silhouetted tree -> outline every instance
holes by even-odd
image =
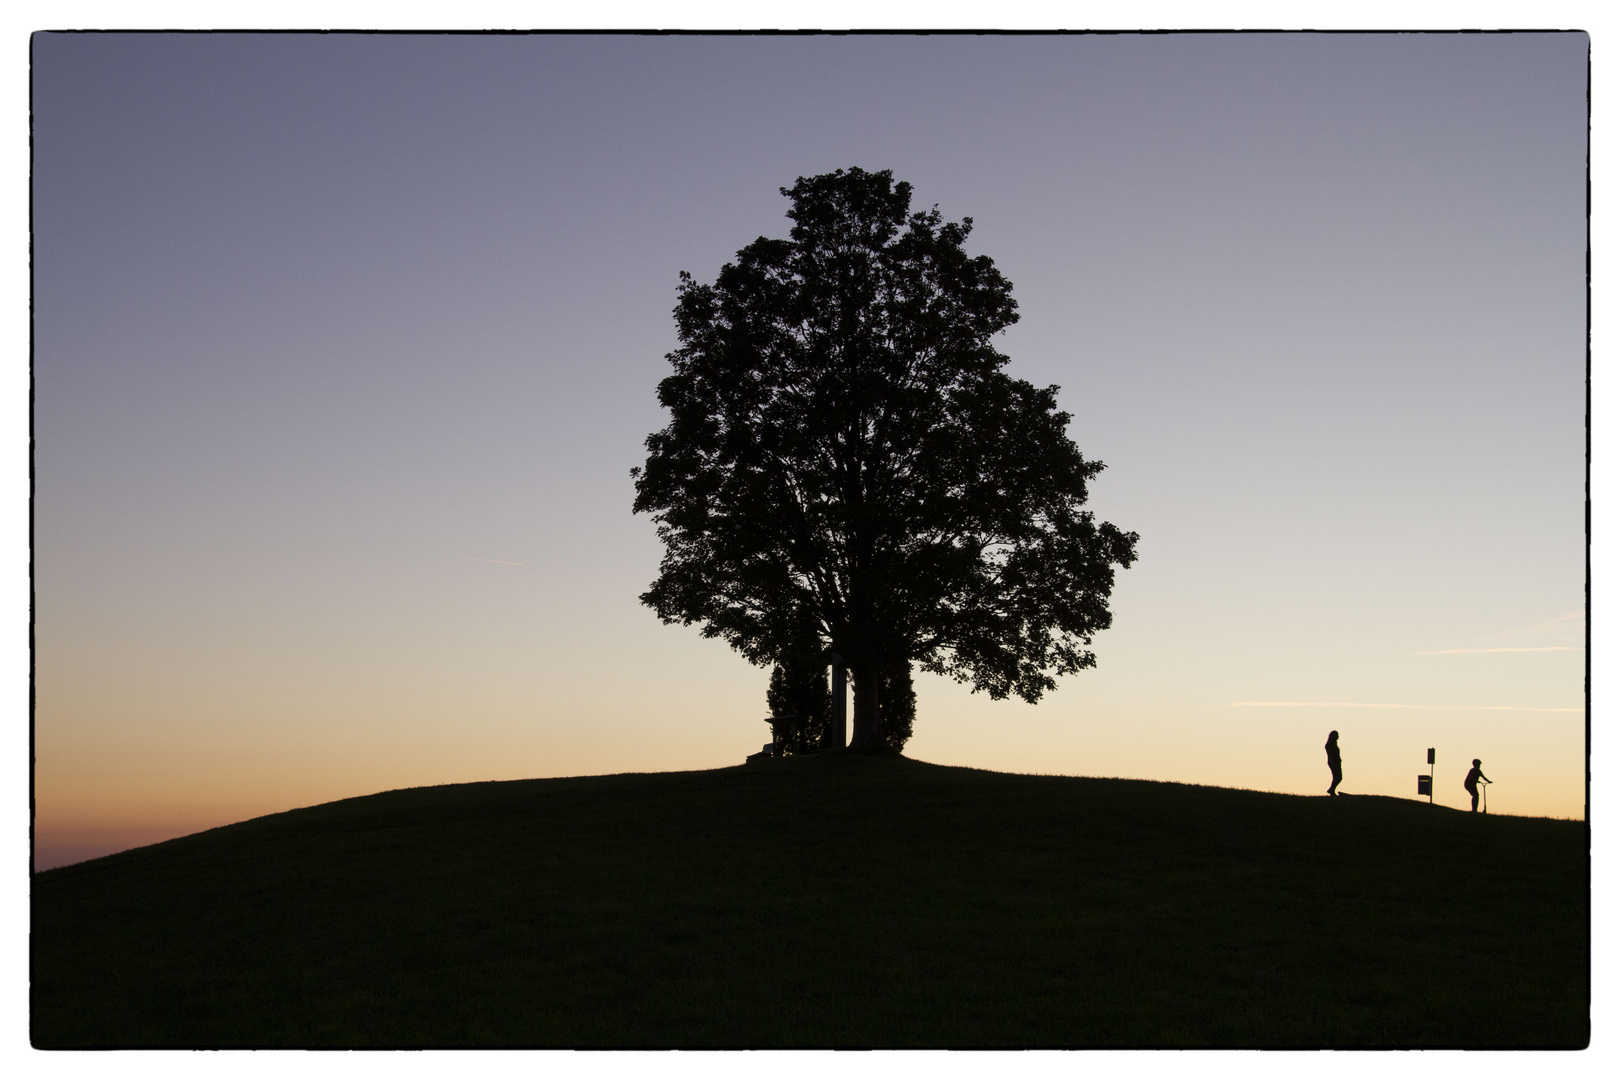
[[[850,169],[798,180],[790,190],[789,239],[760,238],[740,251],[709,286],[683,272],[675,311],[679,348],[667,356],[675,371],[657,387],[670,424],[648,438],[646,467],[635,470],[635,511],[653,514],[665,549],[659,577],[641,598],[666,622],[701,625],[704,636],[722,637],[755,664],[780,664],[803,645],[807,626],[824,649],[843,654],[854,684],[852,748],[892,747],[883,704],[897,721],[911,702],[910,664],[966,682],[998,699],[1013,693],[1032,703],[1062,675],[1095,665],[1091,636],[1109,625],[1114,568],[1134,562],[1136,538],[1081,509],[1101,462],[1085,460],[1065,432],[1071,416],[1056,409],[1056,390],[1009,377],[989,339],[1018,319],[1010,285],[988,258],[963,251],[972,221],[946,222],[936,209],[910,213],[911,187],[885,172]]]

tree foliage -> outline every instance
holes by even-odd
[[[1104,466],[1084,458],[1065,432],[1071,416],[1056,407],[1056,391],[1007,376],[991,338],[1018,319],[1010,285],[989,258],[964,251],[972,220],[945,221],[936,208],[912,213],[910,185],[856,168],[799,180],[791,189],[788,239],[757,238],[708,285],[683,272],[675,312],[679,347],[667,357],[675,370],[657,388],[670,424],[648,437],[646,466],[635,471],[635,511],[653,514],[665,551],[658,578],[642,598],[664,621],[699,625],[759,665],[792,666],[795,656],[843,654],[854,682],[854,747],[891,747],[888,726],[910,728],[912,665],[953,677],[993,696],[1036,700],[1062,676],[1095,665],[1091,636],[1109,625],[1114,568],[1134,562],[1136,538],[1086,512],[1087,484]]]

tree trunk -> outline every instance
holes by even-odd
[[[827,734],[826,749],[841,750],[845,748],[847,718],[846,669],[843,658],[835,653],[832,657],[832,696],[828,719],[829,729]]]
[[[856,750],[870,750],[883,749],[885,745],[879,699],[879,678],[877,673],[870,665],[861,665],[850,670],[854,683],[853,727],[850,748]]]

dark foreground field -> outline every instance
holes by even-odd
[[[1384,797],[1311,798],[1133,781],[1015,776],[842,753],[716,771],[490,783],[397,791],[280,814],[37,875],[33,880],[32,1030],[35,1046],[1584,1046],[1588,1039],[1588,870],[1583,824],[1468,814]]]

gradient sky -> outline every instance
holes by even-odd
[[[1494,812],[1583,816],[1587,39],[1584,34],[782,38],[38,35],[33,40],[35,405],[36,855],[42,868],[293,806],[423,783],[731,766],[766,740],[765,670],[638,605],[661,556],[652,521],[629,512],[644,437],[665,423],[653,389],[666,372],[678,271],[706,279],[755,236],[787,234],[782,185],[839,167],[889,168],[949,218],[974,217],[970,250],[990,255],[1012,282],[1023,320],[998,340],[1014,376],[1058,385],[1081,451],[1108,464],[1092,491],[1098,515],[1141,534],[1139,564],[1120,575],[1097,663],[1033,707],[920,675],[914,758],[1012,771],[1138,777],[1314,794],[1328,784],[1322,741],[1340,730],[1347,792],[1413,797],[1428,745],[1439,749],[1437,802],[1462,807],[1468,759],[1484,759]]]

